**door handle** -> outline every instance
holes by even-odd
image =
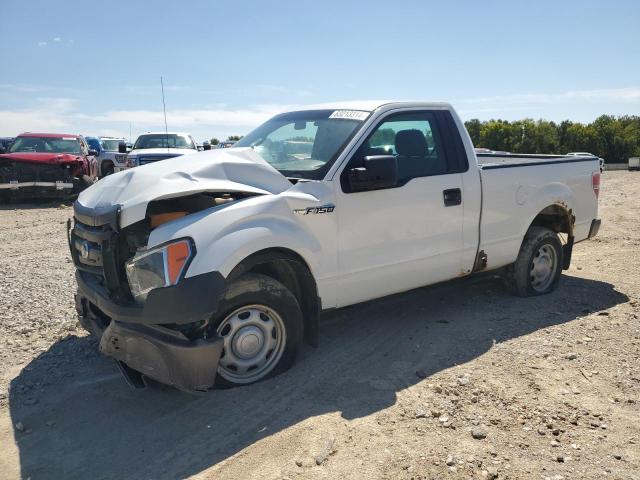
[[[443,191],[443,198],[445,207],[460,205],[462,202],[462,193],[460,188],[455,188],[453,189],[448,189]]]

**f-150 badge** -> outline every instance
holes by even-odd
[[[334,211],[335,207],[333,204],[329,204],[316,207],[309,207],[301,209],[297,209],[293,210],[295,214],[296,213],[301,215],[318,214],[330,213]]]

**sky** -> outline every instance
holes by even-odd
[[[164,129],[160,76],[164,80],[168,130],[191,132],[198,141],[246,133],[276,113],[309,104],[364,99],[445,101],[452,103],[464,120],[500,118],[510,120],[525,118],[590,122],[601,114],[640,115],[640,0],[435,1],[401,0],[390,1],[302,0],[121,1],[97,2],[78,1],[0,0],[0,137],[30,131],[125,136]]]

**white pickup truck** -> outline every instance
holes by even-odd
[[[124,142],[119,143],[119,154],[122,155],[126,154],[124,169],[131,168],[171,158],[198,151],[196,144],[193,138],[188,133],[168,132],[151,132],[139,135],[135,143],[129,152]]]
[[[319,312],[491,269],[503,275],[513,292],[524,297],[549,293],[557,287],[562,270],[568,268],[574,244],[595,236],[601,223],[597,218],[600,171],[597,158],[498,154],[476,154],[467,132],[451,106],[441,103],[396,102],[392,103],[355,103],[315,107],[278,115],[244,137],[234,148],[200,152],[113,174],[83,192],[74,205],[74,220],[69,222],[69,239],[78,285],[76,305],[83,326],[100,337],[100,350],[116,360],[132,385],[143,386],[146,376],[188,391],[256,382],[290,368],[303,342],[317,344]]]

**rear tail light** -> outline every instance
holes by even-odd
[[[592,175],[592,187],[596,197],[599,197],[600,185],[600,173],[599,171],[597,172],[593,172]]]

